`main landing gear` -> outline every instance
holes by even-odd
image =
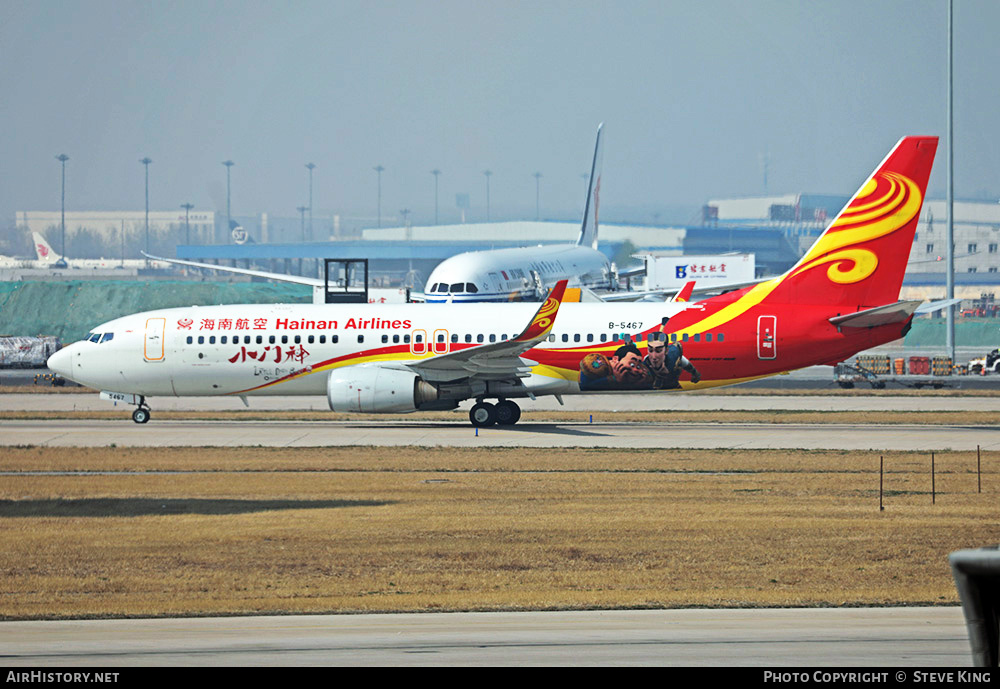
[[[521,409],[517,404],[510,400],[500,400],[496,405],[479,400],[471,409],[469,415],[471,423],[478,427],[487,427],[495,424],[504,425],[513,425],[520,419]]]
[[[151,411],[148,405],[145,404],[144,399],[141,398],[137,408],[132,412],[132,420],[138,424],[144,424],[148,422],[151,416]]]

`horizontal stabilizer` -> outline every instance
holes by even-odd
[[[924,314],[936,312],[959,303],[963,300],[960,298],[954,298],[929,302],[920,306],[916,309],[915,313],[920,314]]]
[[[901,301],[895,303],[852,313],[836,316],[828,320],[837,327],[866,328],[904,322],[910,318],[922,301]]]

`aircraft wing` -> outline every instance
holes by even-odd
[[[610,302],[619,301],[638,301],[648,297],[660,297],[664,300],[683,291],[688,287],[686,283],[682,288],[667,288],[641,291],[595,292],[602,301]],[[749,281],[721,284],[695,286],[690,293],[686,295],[690,300],[691,294],[703,294],[734,290],[754,285],[774,278],[769,277]]]
[[[468,348],[405,365],[429,382],[445,382],[463,379],[496,380],[508,380],[528,377],[535,362],[520,357],[526,352],[547,337],[551,331],[565,292],[568,280],[561,280],[555,286],[526,328],[514,339]]]
[[[290,283],[307,285],[315,287],[324,287],[324,280],[315,278],[262,271],[209,264],[154,256],[142,251],[142,255],[152,260],[193,267],[228,272]]]

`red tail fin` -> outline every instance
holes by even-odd
[[[898,297],[938,142],[938,137],[904,137],[896,146],[802,259],[783,276],[775,280],[767,300],[824,304],[842,304],[851,310],[893,303]]]

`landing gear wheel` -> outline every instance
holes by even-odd
[[[488,403],[477,403],[471,409],[469,415],[470,420],[473,425],[479,427],[486,427],[494,425],[497,421],[496,407],[492,404]]]
[[[512,401],[508,400],[500,401],[496,406],[496,422],[500,425],[513,425],[520,419],[521,411],[520,407]]]
[[[148,422],[150,418],[150,410],[145,408],[140,407],[134,410],[132,414],[132,418],[134,422],[140,424],[144,424]]]

